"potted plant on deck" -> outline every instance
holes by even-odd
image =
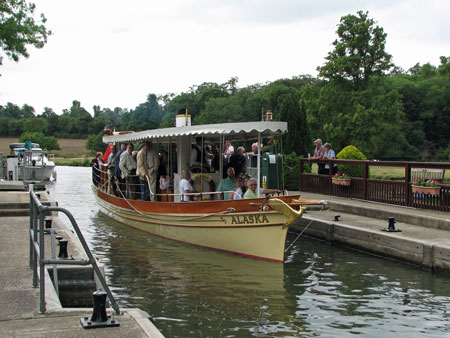
[[[439,196],[440,194],[440,188],[437,184],[439,183],[435,180],[423,180],[416,178],[414,180],[412,184],[412,192],[415,193],[428,195],[428,194],[432,195],[436,195]]]
[[[332,183],[337,185],[350,186],[351,180],[349,177],[342,173],[336,173],[332,178]]]

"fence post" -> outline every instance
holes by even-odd
[[[365,161],[363,165],[363,198],[364,200],[368,200],[368,170],[369,172],[368,167],[369,169],[368,161]]]
[[[411,180],[411,168],[410,163],[406,163],[405,168],[405,184],[406,202],[406,206],[411,206],[412,204],[410,190],[410,183],[409,183]]]

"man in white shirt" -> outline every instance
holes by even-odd
[[[191,174],[188,168],[183,168],[181,174],[181,178],[182,178],[179,183],[179,193],[182,194],[181,197],[181,201],[185,202],[189,202],[191,200],[190,195],[185,195],[185,194],[193,192],[193,188],[190,182],[189,181],[191,177]]]
[[[134,147],[133,144],[129,143],[126,149],[120,156],[119,167],[122,173],[122,177],[126,180],[126,197],[132,199],[136,198],[135,194],[136,190],[136,181],[133,176],[136,172],[137,164],[135,160],[132,156],[133,151]]]

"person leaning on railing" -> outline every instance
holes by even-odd
[[[103,156],[102,152],[97,152],[96,155],[96,157],[92,160],[90,164],[92,168],[92,179],[95,186],[97,187],[99,186],[100,178],[100,168],[102,164],[103,166],[102,156]]]

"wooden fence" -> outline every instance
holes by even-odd
[[[446,169],[450,169],[450,163],[422,162],[378,161],[329,160],[316,160],[300,159],[299,188],[300,191],[350,198],[372,201],[405,206],[442,211],[450,211],[450,185],[439,183],[440,190],[438,195],[413,193],[412,188],[412,184],[413,174],[418,172],[425,173],[429,172],[435,174],[442,169],[442,179]],[[350,186],[338,185],[332,183],[332,174],[330,173],[325,175],[304,173],[304,163],[318,163],[327,164],[332,168],[334,163],[343,165],[362,166],[363,170],[363,178],[352,177]],[[404,177],[390,180],[372,179],[369,178],[369,167],[381,167],[400,167],[404,168]],[[435,176],[430,176],[430,178],[435,178]],[[421,178],[427,178],[426,175]],[[428,171],[425,169],[433,169]]]

